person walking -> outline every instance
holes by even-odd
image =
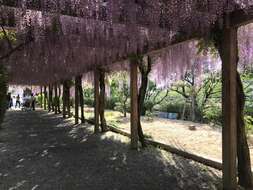
[[[31,97],[31,102],[32,110],[36,111],[35,110],[35,98],[32,92]]]
[[[15,108],[18,108],[16,107],[20,108],[20,95],[18,94],[17,98],[16,96],[16,101]]]

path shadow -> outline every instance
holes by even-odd
[[[70,122],[51,114],[47,114],[39,111],[28,115],[18,112],[11,112],[7,114],[7,119],[15,117],[12,121],[7,121],[4,123],[6,131],[5,142],[1,145],[0,154],[0,189],[33,189],[80,190],[86,189],[91,190],[112,190],[116,189],[125,190],[140,190],[145,189],[149,190],[164,189],[187,189],[191,190],[206,189],[218,189],[220,182],[220,178],[216,171],[199,164],[151,147],[144,150],[136,151],[130,149],[129,144],[129,139],[120,135],[109,132],[105,134],[93,135],[93,126],[89,125],[81,125],[75,126]],[[23,136],[14,136],[18,134]]]

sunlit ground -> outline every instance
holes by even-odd
[[[171,145],[182,150],[203,156],[203,157],[215,160],[221,162],[222,156],[222,134],[221,128],[217,127],[213,127],[207,124],[194,123],[187,121],[175,120],[163,119],[155,117],[151,118],[147,117],[142,117],[142,124],[144,132],[147,138],[151,138],[156,141]],[[126,118],[123,117],[123,114],[117,111],[106,110],[105,115],[108,124],[119,128],[128,132],[130,132],[130,117],[128,113]],[[93,118],[94,116],[93,108],[85,108],[85,118]],[[251,161],[253,167],[253,144],[252,137],[249,137],[249,143],[251,154]],[[196,126],[196,131],[189,130],[189,126],[193,125]]]

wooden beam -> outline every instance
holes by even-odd
[[[222,98],[223,125],[222,136],[222,146],[223,176],[223,190],[233,190],[237,189],[237,93],[236,86],[237,58],[237,28],[230,27],[229,19],[227,17],[225,26],[223,30],[222,45]]]
[[[79,122],[79,93],[78,90],[79,92],[78,85],[78,77],[75,77],[75,124],[78,124]]]
[[[130,82],[131,100],[131,148],[134,149],[138,149],[138,87],[137,83],[138,77],[138,66],[135,59],[132,59],[130,65]]]
[[[94,104],[95,104],[94,108],[95,122],[95,126],[94,131],[95,133],[99,133],[99,71],[96,69],[94,72]]]
[[[230,14],[231,26],[234,27],[240,27],[242,26],[253,22],[253,6],[251,7],[246,10],[237,10],[233,12]]]

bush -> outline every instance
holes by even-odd
[[[117,100],[117,98],[113,97],[108,97],[106,100],[105,109],[114,110],[116,106]]]
[[[90,107],[94,107],[94,89],[92,87],[85,85],[83,89],[84,100],[84,104]]]
[[[38,94],[35,98],[37,103],[40,104],[41,103],[41,99],[43,104],[43,102],[44,96],[40,94]]]
[[[169,103],[161,105],[157,108],[159,110],[157,111],[172,113],[177,113],[179,118],[181,118],[184,105],[185,104],[181,103],[175,101],[175,103]],[[185,108],[185,118],[186,120],[190,119],[190,106],[188,103]]]
[[[116,102],[115,109],[115,110],[120,112],[124,114],[124,110],[124,106],[122,102]],[[126,112],[130,112],[130,100],[127,100],[126,105],[126,111],[125,109]]]
[[[246,131],[247,134],[251,134],[253,131],[253,117],[251,116],[245,115],[247,116],[244,116],[245,123]]]
[[[94,107],[94,99],[92,98],[84,98],[84,104],[90,107]]]
[[[213,123],[217,125],[221,125],[222,123],[222,109],[220,107],[216,106],[213,106],[211,107],[205,111],[204,116],[203,116],[205,121],[208,123],[212,122]]]

